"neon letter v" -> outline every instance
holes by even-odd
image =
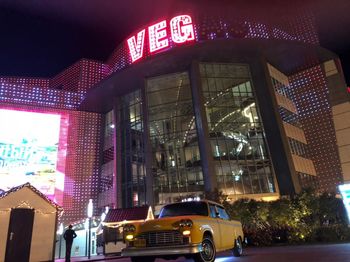
[[[133,62],[141,58],[142,58],[143,54],[144,45],[145,35],[145,29],[144,29],[138,33],[137,36],[137,41],[135,37],[135,36],[130,37],[127,41],[129,49],[129,53],[130,53],[132,61]]]

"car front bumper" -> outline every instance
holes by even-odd
[[[193,245],[173,246],[149,247],[140,248],[134,247],[128,247],[122,250],[121,256],[157,256],[176,255],[191,254],[198,253],[202,251],[202,245],[200,244],[191,244]]]

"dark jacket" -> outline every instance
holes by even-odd
[[[67,229],[64,234],[63,236],[65,240],[69,242],[73,242],[73,239],[77,237],[77,236],[74,230],[72,229]]]

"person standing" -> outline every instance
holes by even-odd
[[[66,262],[70,262],[71,252],[71,250],[74,238],[78,237],[77,236],[75,232],[72,228],[72,225],[69,225],[68,229],[65,232],[63,236],[66,242],[66,253],[65,260]]]

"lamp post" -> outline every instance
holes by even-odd
[[[103,233],[104,229],[103,223],[109,210],[109,209],[108,205],[106,208],[105,206],[105,210],[101,215],[100,221],[100,225],[98,226],[100,230],[101,230],[101,228]],[[97,244],[98,242],[97,246],[100,247],[102,243],[103,253],[105,253],[105,246],[104,241],[103,239],[101,244],[101,237],[99,242],[99,238],[97,236]],[[103,234],[102,238],[104,239],[105,237]],[[99,250],[96,252],[99,253]]]
[[[88,207],[87,212],[88,217],[89,221],[88,234],[88,259],[90,259],[91,255],[91,220],[93,212],[93,204],[92,199],[89,199]]]
[[[88,251],[88,232],[89,224],[89,220],[87,217],[84,224],[85,234],[86,232],[85,236],[86,234],[85,243],[85,255],[86,257],[88,253],[87,249]]]
[[[59,228],[57,232],[59,235],[59,252],[58,257],[60,260],[61,256],[61,248],[62,236],[64,228],[63,229],[63,225],[64,224],[60,223]]]

